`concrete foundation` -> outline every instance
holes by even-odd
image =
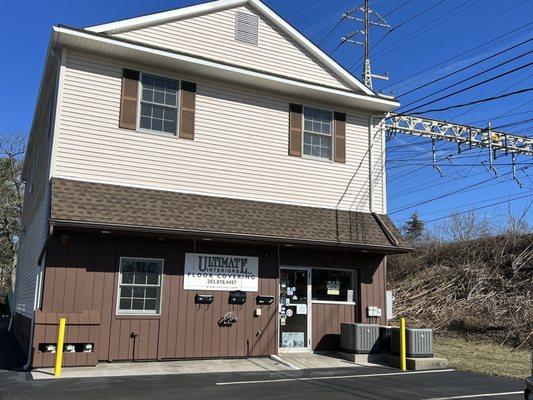
[[[338,352],[339,356],[349,361],[359,364],[375,364],[386,365],[399,368],[400,364],[400,357],[390,354],[354,354],[342,352]],[[447,359],[434,357],[432,358],[407,358],[407,370],[415,371],[445,369],[448,365]]]

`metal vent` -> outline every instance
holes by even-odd
[[[259,35],[258,28],[259,30],[259,20],[258,16],[238,11],[236,11],[236,15],[235,36],[236,40],[247,43],[251,44],[258,45]]]

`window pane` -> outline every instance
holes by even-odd
[[[146,272],[153,274],[156,273],[156,274],[160,273],[160,264],[155,262],[150,262],[152,263],[147,264],[147,268]]]
[[[135,276],[134,283],[137,284],[146,284],[147,275],[146,274],[136,273]]]
[[[141,128],[144,129],[150,129],[151,127],[151,120],[149,117],[141,116],[140,125]]]
[[[147,299],[145,302],[145,310],[157,311],[156,308],[156,300]]]
[[[162,78],[147,75],[143,75],[143,84],[141,110],[140,128],[175,134],[177,129],[177,120],[178,82]],[[156,105],[161,103],[161,107]]]
[[[177,81],[169,80],[166,81],[166,86],[167,92],[171,93],[175,93],[177,91],[178,87]]]
[[[122,310],[130,310],[131,308],[131,300],[129,299],[121,299],[119,305],[119,309]]]
[[[130,284],[133,283],[134,277],[133,279],[134,274],[130,273],[123,273],[122,276],[122,283]]]
[[[132,302],[132,310],[143,310],[144,306],[144,300],[142,299],[134,299]]]
[[[153,119],[152,122],[152,130],[161,131],[162,131],[162,119]]]
[[[173,94],[167,93],[165,97],[165,104],[171,106],[176,106],[177,97],[176,94]]]
[[[152,100],[156,103],[164,104],[165,93],[163,91],[159,91],[157,89],[154,93],[154,100]]]
[[[176,133],[176,125],[174,122],[164,121],[163,126],[163,131],[169,133]]]
[[[159,275],[153,274],[148,274],[147,277],[147,284],[154,285],[160,284],[159,283]]]
[[[153,78],[152,76],[143,74],[143,80],[142,78],[143,86],[153,86]]]
[[[154,98],[153,90],[144,87],[142,93],[142,100],[145,101],[153,102]]]
[[[120,293],[120,297],[132,297],[133,289],[132,287],[122,287]]]
[[[145,291],[144,287],[137,287],[133,288],[133,297],[136,298],[144,298],[145,292]]]
[[[161,293],[160,291],[162,268],[162,262],[157,260],[127,259],[122,259],[120,269],[122,279],[119,283],[119,310],[145,312],[153,313],[158,311]],[[132,272],[123,273],[125,269]]]
[[[322,158],[331,159],[332,150],[331,141],[331,113],[327,111],[310,108],[304,108],[304,154]]]
[[[343,301],[354,301],[353,272],[349,271],[325,270],[313,269],[312,274],[312,298],[316,300]]]
[[[153,83],[155,90],[165,91],[165,80],[161,78],[156,78],[154,77]]]
[[[154,107],[156,106],[152,107],[152,117],[155,118],[162,119],[163,117],[164,109],[160,107]]]
[[[134,267],[133,263],[132,263],[128,261],[124,261],[122,267],[122,271],[123,273],[134,272]]]
[[[148,299],[156,299],[157,297],[157,288],[153,287],[148,287],[146,288],[145,297]]]

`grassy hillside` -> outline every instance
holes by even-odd
[[[407,318],[408,325],[433,328],[441,336],[453,336],[468,340],[477,339],[524,350],[533,347],[533,235],[513,235],[509,234],[475,240],[446,243],[435,241],[422,244],[416,252],[406,255],[389,257],[389,287],[394,291],[395,301],[395,315]]]

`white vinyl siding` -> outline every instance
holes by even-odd
[[[46,197],[41,200],[31,221],[24,226],[25,230],[21,237],[19,247],[16,272],[15,291],[15,307],[16,311],[31,318],[35,305],[36,283],[37,276],[39,272],[39,267],[38,263],[41,252],[46,242],[48,231],[48,224],[49,202],[48,197],[49,193],[47,190]]]
[[[127,131],[118,128],[122,72],[124,67],[140,70],[144,67],[70,51],[67,64],[55,168],[55,176],[63,178],[198,194],[328,208],[335,208],[341,199],[339,208],[368,211],[368,114],[348,109],[347,120],[346,163],[321,162],[313,159],[288,156],[288,142],[289,104],[298,100],[205,79],[199,79],[176,72],[176,77],[198,83],[196,103],[196,133],[193,141],[162,135],[150,135],[143,132]],[[374,191],[375,212],[381,210],[381,187]],[[146,71],[156,75],[172,77],[170,71]],[[335,109],[332,105],[303,103],[317,108]]]
[[[24,170],[31,189],[25,190],[22,220],[22,233],[19,241],[17,259],[15,281],[15,311],[32,318],[38,297],[36,291],[38,287],[37,277],[40,273],[38,262],[49,232],[48,225],[50,202],[50,190],[49,181],[52,140],[55,134],[53,126],[56,110],[54,103],[55,82],[57,77],[57,63],[54,60],[46,71],[46,80],[47,84],[42,87],[35,113],[34,121],[27,148],[28,156],[25,161]]]
[[[229,63],[304,80],[313,83],[348,89],[343,83],[305,52],[299,49],[296,44],[277,28],[259,15],[259,46],[253,45],[235,39],[236,10],[247,14],[257,14],[248,7],[238,7],[191,18],[116,34],[114,36],[138,42],[173,50],[181,51]]]

